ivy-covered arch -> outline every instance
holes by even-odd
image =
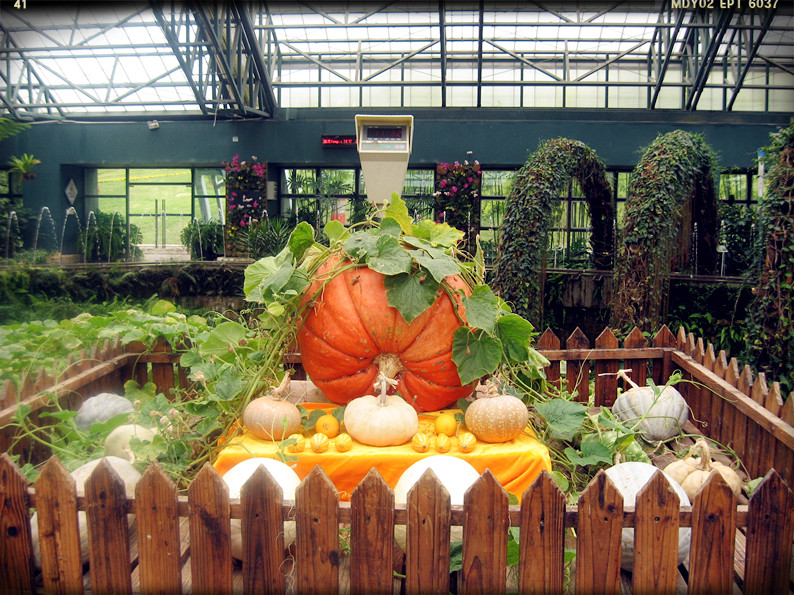
[[[794,390],[794,124],[772,136],[772,145],[765,148],[765,161],[769,171],[765,192],[759,203],[759,216],[762,242],[758,276],[754,299],[748,310],[748,341],[745,356],[757,371],[763,371],[780,382],[783,395]]]
[[[717,260],[717,227],[714,153],[700,136],[677,130],[657,137],[649,146],[632,174],[617,253],[613,283],[613,306],[611,323],[613,327],[637,326],[645,330],[653,330],[659,326],[668,292],[670,271],[675,257],[688,259],[694,273],[704,274],[713,273]]]
[[[577,178],[588,205],[592,221],[591,247],[596,268],[611,268],[613,254],[614,212],[611,187],[603,164],[592,149],[579,141],[561,138],[544,141],[518,172],[507,203],[501,231],[502,235],[492,286],[511,305],[515,312],[523,316],[538,326],[542,320],[543,306],[543,281],[552,207],[565,190],[570,179]]]

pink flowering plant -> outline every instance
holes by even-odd
[[[437,163],[435,181],[435,218],[438,223],[446,223],[464,232],[464,249],[470,252],[474,250],[476,236],[479,230],[480,214],[481,164],[476,160],[472,163],[465,159],[463,162],[443,163]]]
[[[227,201],[226,228],[227,254],[241,252],[244,243],[239,235],[253,225],[257,224],[266,217],[266,200],[265,196],[266,178],[266,165],[257,161],[254,155],[250,161],[240,161],[239,155],[235,155],[231,161],[224,164],[226,175]]]

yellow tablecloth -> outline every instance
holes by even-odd
[[[307,439],[307,447],[303,452],[289,455],[297,457],[297,461],[289,463],[302,480],[316,465],[320,465],[335,485],[342,500],[349,500],[352,491],[374,466],[392,489],[407,467],[425,457],[440,454],[432,447],[425,453],[417,453],[409,443],[393,447],[373,447],[362,444],[354,440],[351,450],[341,453],[335,450],[334,439],[326,453],[315,453],[309,448]],[[509,442],[492,444],[479,441],[472,452],[466,453],[459,450],[457,439],[453,437],[451,450],[445,454],[463,459],[468,462],[481,474],[488,468],[508,492],[516,495],[519,499],[543,469],[552,470],[548,449],[528,432]],[[260,439],[246,433],[231,440],[220,452],[214,464],[215,469],[222,475],[239,462],[254,457],[278,458],[278,443]],[[420,431],[432,432],[434,418],[442,412],[419,414]],[[303,404],[309,409],[323,408],[329,411],[335,406],[309,404]],[[446,410],[452,413],[460,410]]]

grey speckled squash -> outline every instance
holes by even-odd
[[[671,386],[666,386],[657,398],[651,386],[641,387],[634,383],[622,370],[617,373],[631,384],[632,388],[622,393],[613,404],[612,411],[617,418],[629,426],[633,426],[641,419],[637,428],[645,439],[652,442],[661,441],[666,441],[680,434],[688,419],[688,406],[685,400],[677,390]]]

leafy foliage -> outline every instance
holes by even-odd
[[[700,136],[678,130],[657,137],[645,151],[632,176],[615,267],[614,284],[615,299],[611,327],[623,327],[633,325],[646,330],[658,328],[661,316],[663,300],[668,290],[671,263],[676,252],[676,241],[681,238],[677,252],[687,254],[694,222],[698,224],[697,245],[691,252],[698,254],[697,272],[712,272],[716,262],[716,199],[714,187],[715,159],[713,152]]]
[[[782,391],[787,394],[794,389],[794,125],[789,127],[772,136],[772,144],[765,151],[769,174],[766,191],[759,204],[761,236],[764,242],[762,263],[755,292],[755,298],[749,309],[747,357],[757,371],[764,371],[780,381]]]
[[[122,218],[113,214],[98,211],[94,213],[95,219],[95,225],[87,225],[85,230],[80,231],[80,243],[83,247],[85,257],[87,262],[107,262],[123,260],[127,257],[128,230],[126,224]],[[129,224],[130,261],[140,256],[141,252],[137,245],[142,241],[142,234],[137,225]]]
[[[464,232],[461,250],[471,253],[476,249],[476,237],[480,223],[480,208],[481,172],[480,163],[476,160],[472,163],[465,159],[462,163],[458,161],[451,163],[439,163],[436,168],[435,183],[435,221],[446,223]]]
[[[24,130],[30,128],[31,125],[28,123],[11,120],[7,118],[0,118],[0,141],[1,141],[11,136],[15,135]]]
[[[598,268],[607,268],[611,260],[613,240],[614,210],[611,198],[611,188],[606,176],[604,165],[590,148],[578,141],[559,138],[544,142],[519,171],[508,198],[502,229],[503,240],[495,267],[493,285],[498,294],[511,304],[518,314],[527,318],[537,326],[542,319],[542,295],[545,264],[544,257],[547,249],[552,208],[573,176],[579,181],[589,206],[593,228],[591,242],[595,263]]]
[[[194,221],[180,231],[180,240],[183,246],[188,249],[192,260],[214,260],[224,254],[224,227],[218,222],[212,220],[202,223]]]

